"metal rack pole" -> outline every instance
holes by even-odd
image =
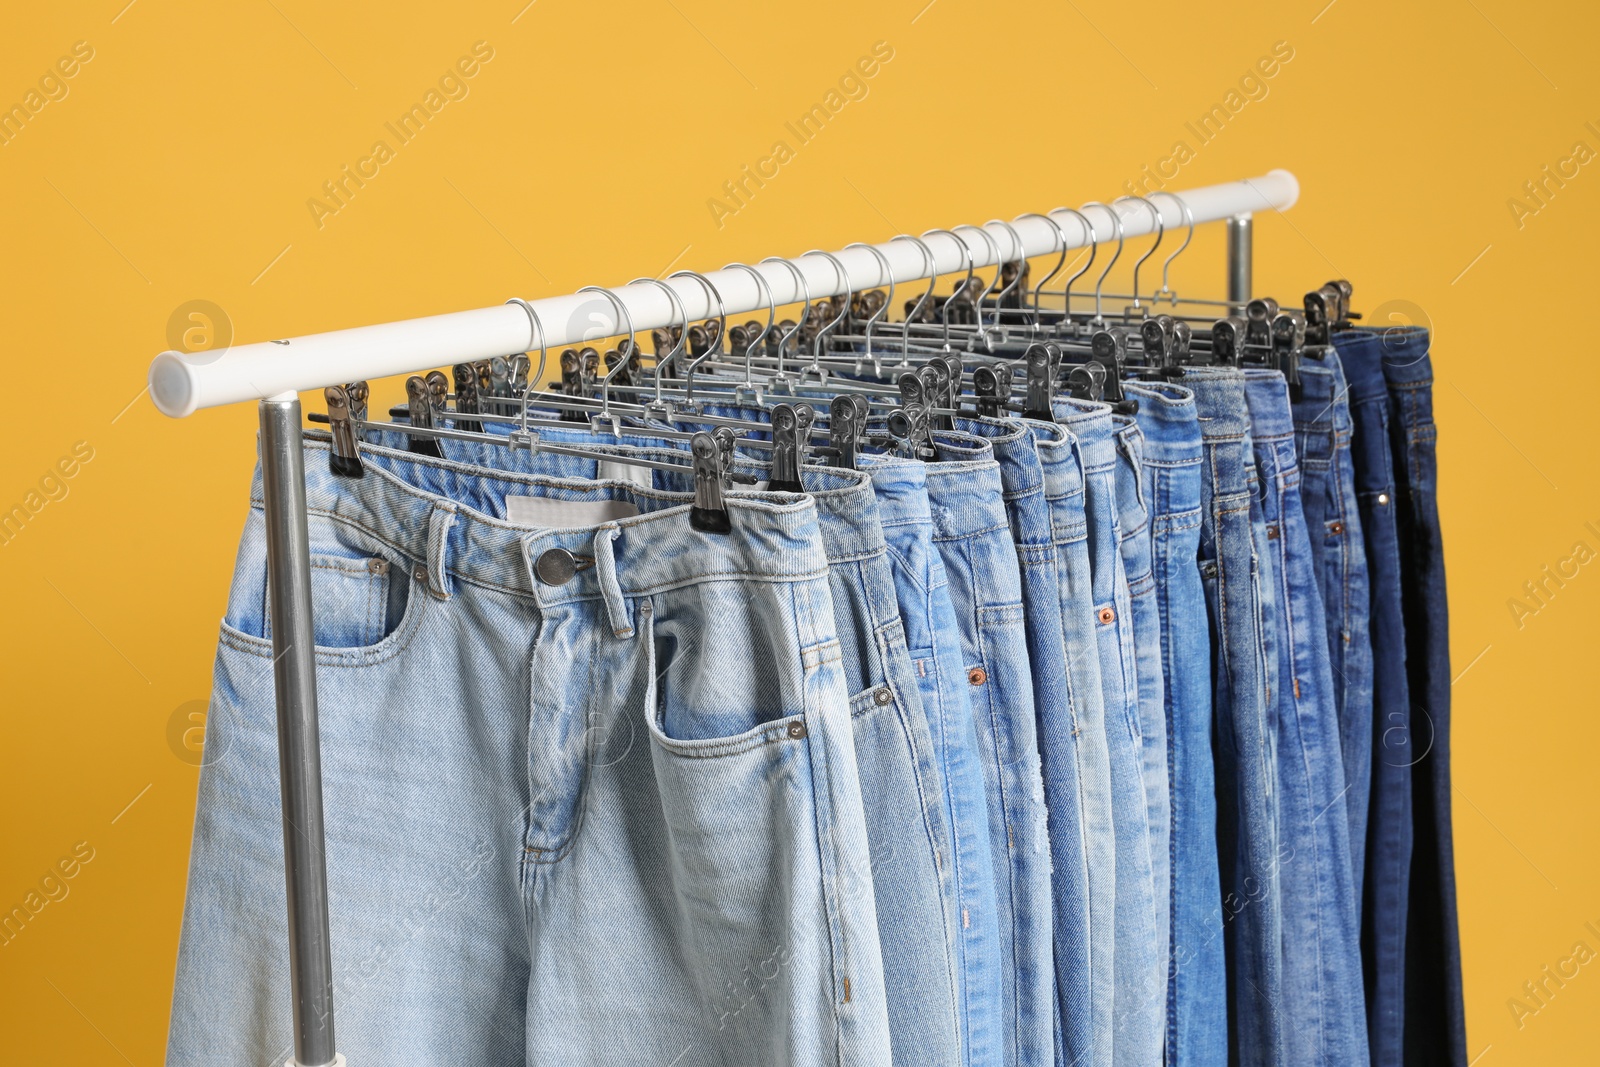
[[[299,1067],[326,1067],[343,1061],[335,1051],[329,918],[304,466],[301,407],[297,395],[290,393],[263,399],[259,404],[270,610],[272,626],[289,941],[289,973],[293,1004],[294,1062]]]
[[[1253,224],[1251,213],[1243,213],[1226,219],[1227,261],[1227,298],[1230,303],[1245,305],[1252,297],[1252,282]]]

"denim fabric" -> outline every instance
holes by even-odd
[[[1000,469],[987,438],[974,450],[967,435],[934,434],[938,462],[925,466],[935,545],[943,561],[958,627],[985,779],[998,899],[1005,1063],[1047,1067],[1054,1063],[1053,1018],[1054,978],[1050,857],[1020,572],[1007,518]]]
[[[369,447],[362,480],[330,475],[326,443],[308,441],[306,464],[339,1045],[352,1062],[606,1063],[888,1063],[889,1041],[867,840],[821,531],[810,499],[783,495],[730,501],[730,535],[692,531],[683,498],[634,485],[516,477]],[[167,1061],[172,1064],[281,1062],[290,1044],[271,642],[267,641],[262,487],[258,473],[219,647],[210,720],[224,749],[203,768]],[[506,519],[511,495],[639,510],[639,515],[579,528],[530,527]],[[556,548],[578,557],[580,570],[559,586],[535,578],[535,561]]]
[[[830,590],[853,715],[854,737],[867,825],[895,1064],[954,1063],[958,1060],[959,1036],[955,950],[959,908],[953,874],[951,833],[945,808],[943,777],[907,646],[872,481],[866,474],[809,466],[802,469],[802,482],[815,501],[829,568]],[[655,469],[602,464],[590,459],[444,439],[443,450],[525,474],[594,479],[617,475],[649,481],[657,490],[692,493],[692,475]],[[543,431],[542,438],[596,450],[668,458],[684,443],[651,438],[646,430],[619,438],[629,447],[614,446],[615,436],[592,433],[580,425],[571,430]],[[763,469],[744,462],[739,469],[759,476]]]
[[[1121,555],[1128,583],[1130,618],[1132,630],[1139,732],[1157,926],[1157,943],[1163,980],[1162,995],[1164,1014],[1171,957],[1170,931],[1171,913],[1169,888],[1171,875],[1170,838],[1171,809],[1161,615],[1154,565],[1150,511],[1143,496],[1147,477],[1144,436],[1131,416],[1116,415],[1113,420],[1117,457],[1115,477]]]
[[[1332,337],[1349,385],[1353,427],[1352,456],[1369,577],[1371,638],[1373,657],[1373,755],[1362,913],[1362,944],[1371,1062],[1378,1067],[1396,1067],[1404,1062],[1407,922],[1413,841],[1413,825],[1411,700],[1406,665],[1407,637],[1402,605],[1402,583],[1394,463],[1391,451],[1391,413],[1378,336],[1367,331],[1336,332]]]
[[[1275,590],[1279,682],[1277,690],[1279,840],[1285,854],[1279,870],[1283,906],[1284,998],[1280,1006],[1293,1022],[1285,1028],[1285,1045],[1289,1063],[1347,1067],[1368,1063],[1358,921],[1351,866],[1343,766],[1328,655],[1325,614],[1299,492],[1300,480],[1288,388],[1282,375],[1274,370],[1248,369],[1245,388],[1269,545],[1264,570]]]
[[[1109,768],[1101,727],[1083,729],[1085,690],[1093,697],[1096,721],[1102,721],[1097,657],[1091,651],[1069,667],[1063,605],[1067,589],[1057,531],[1081,547],[1084,536],[1081,484],[1065,433],[1052,424],[992,419],[959,419],[959,430],[989,438],[999,467],[1006,512],[1019,561],[1028,652],[1048,822],[1048,851],[1045,857],[1051,876],[1054,953],[1055,1064],[1096,1064],[1093,1036],[1097,1020],[1102,1025],[1109,1063],[1113,980],[1114,844],[1109,815]],[[1101,852],[1096,879],[1104,898],[1095,902],[1102,929],[1091,928],[1091,904],[1085,764],[1092,761],[1087,749],[1099,738],[1097,771],[1101,831],[1095,845]],[[1052,466],[1073,465],[1073,479],[1059,478],[1057,505],[1073,517],[1070,522],[1054,523],[1041,450],[1050,452]],[[1048,442],[1044,450],[1036,446],[1036,436]],[[1095,671],[1085,680],[1085,663]]]
[[[1293,403],[1302,482],[1301,499],[1324,603],[1329,651],[1344,768],[1353,881],[1359,917],[1363,882],[1368,805],[1370,799],[1372,731],[1372,679],[1368,574],[1350,450],[1352,430],[1348,387],[1339,361],[1330,346],[1307,348],[1301,367],[1302,396]]]
[[[1194,393],[1180,385],[1130,383],[1127,390],[1140,402],[1137,417],[1144,438],[1143,491],[1150,518],[1155,581],[1161,624],[1167,752],[1171,802],[1169,876],[1171,947],[1168,977],[1166,1063],[1188,1067],[1224,1067],[1228,1057],[1226,977],[1216,830],[1217,812],[1212,733],[1212,661],[1205,595],[1198,563],[1201,523],[1203,445]]]
[[[934,530],[926,483],[929,464],[888,456],[861,455],[860,467],[871,475],[878,499],[907,640],[945,778],[948,819],[954,830],[954,872],[960,905],[960,922],[956,946],[961,987],[965,1064],[994,1065],[1003,1062],[1001,956],[996,883],[983,770],[966,672],[962,667],[962,645],[944,566],[933,540]]]
[[[1067,431],[1082,474],[1092,601],[1088,605],[1074,597],[1076,614],[1089,607],[1100,667],[1111,790],[1111,808],[1116,854],[1113,1056],[1117,1066],[1159,1062],[1163,1041],[1166,973],[1152,868],[1130,597],[1121,551],[1116,485],[1117,456],[1110,408],[1104,405],[1058,398],[1054,414]]]
[[[1219,868],[1223,893],[1223,924],[1228,974],[1230,1061],[1244,1067],[1286,1066],[1284,1029],[1295,1024],[1282,1014],[1284,952],[1279,871],[1276,696],[1277,674],[1276,635],[1272,627],[1273,590],[1264,578],[1265,534],[1252,520],[1251,509],[1257,480],[1242,370],[1201,367],[1188,370],[1184,383],[1194,392],[1203,445],[1202,514],[1199,559],[1216,659],[1214,671],[1214,751],[1217,786]]]
[[[1380,330],[1380,346],[1392,413],[1391,440],[1396,476],[1409,687],[1415,711],[1421,712],[1429,725],[1413,738],[1419,749],[1412,772],[1414,832],[1411,872],[1405,998],[1405,1049],[1407,1063],[1467,1066],[1467,1061],[1453,844],[1450,768],[1450,702],[1452,674],[1449,661],[1448,610],[1437,496],[1436,428],[1432,416],[1432,375],[1429,332],[1423,327],[1405,327]]]

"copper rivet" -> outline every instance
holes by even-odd
[[[1270,540],[1275,540],[1279,538],[1279,530],[1277,526],[1273,525],[1269,525],[1267,529],[1267,538]]]
[[[1342,522],[1333,522],[1329,528],[1331,533],[1336,534],[1340,534],[1344,531],[1344,526]]]
[[[1111,607],[1101,608],[1098,614],[1099,621],[1103,624],[1107,624],[1113,622],[1115,618],[1115,612]]]
[[[968,673],[969,682],[974,686],[980,686],[986,683],[987,677],[986,671],[982,668],[974,668]]]
[[[886,706],[892,701],[893,697],[891,690],[887,687],[879,687],[873,694],[875,703],[881,706]]]
[[[805,737],[807,733],[807,729],[804,722],[796,721],[789,724],[787,728],[787,734],[792,739],[801,739]]]
[[[1377,498],[1377,503],[1380,505],[1387,505],[1389,502],[1389,495],[1386,493],[1380,493]]]

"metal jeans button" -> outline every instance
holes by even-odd
[[[577,570],[576,560],[572,553],[562,548],[552,548],[541,554],[535,564],[535,573],[542,582],[548,585],[557,586],[565,584],[573,578]]]

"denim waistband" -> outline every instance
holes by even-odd
[[[973,463],[938,463],[927,465],[926,482],[936,540],[964,539],[995,530],[1008,528],[999,463],[990,459]]]
[[[1387,386],[1381,359],[1380,339],[1378,334],[1362,330],[1343,330],[1334,333],[1332,339],[1348,382],[1351,402],[1356,403],[1387,399]]]
[[[1140,382],[1127,384],[1127,391],[1139,400],[1138,423],[1144,437],[1144,455],[1147,462],[1169,465],[1197,462],[1203,457],[1195,392],[1187,387],[1169,383]]]
[[[308,513],[356,528],[415,562],[427,562],[432,570],[554,603],[608,596],[617,589],[625,596],[644,595],[721,576],[786,582],[824,576],[828,564],[813,498],[800,495],[731,496],[726,502],[733,529],[728,535],[702,533],[689,526],[688,496],[621,481],[592,481],[499,471],[369,445],[363,447],[364,478],[334,476],[329,469],[330,443],[310,435],[304,440]],[[637,516],[572,528],[535,527],[500,518],[508,495],[572,502],[625,502],[641,510]],[[565,549],[577,559],[580,570],[564,585],[544,585],[533,577],[533,562],[551,549]],[[264,497],[259,468],[252,489],[252,504],[262,506]]]
[[[932,518],[927,489],[927,465],[919,460],[889,455],[862,455],[857,457],[861,469],[869,473],[877,496],[882,525],[931,524]]]
[[[1185,381],[1195,394],[1197,414],[1202,436],[1206,440],[1248,437],[1250,427],[1249,411],[1244,395],[1244,373],[1242,369],[1219,367],[1194,367],[1186,370]]]
[[[1431,332],[1424,326],[1401,326],[1384,328],[1369,327],[1361,329],[1374,331],[1378,335],[1384,375],[1390,385],[1397,388],[1418,387],[1430,384],[1433,378],[1430,356]]]
[[[1104,472],[1114,467],[1116,456],[1113,434],[1115,430],[1110,405],[1058,396],[1054,398],[1052,410],[1057,420],[1074,439],[1083,458],[1083,471],[1086,475]]]
[[[988,439],[999,467],[1004,494],[1009,497],[1025,495],[1042,490],[1043,478],[1033,437],[1027,424],[1017,419],[980,417],[976,418],[957,418],[957,430]]]
[[[1329,346],[1325,358],[1302,360],[1300,371],[1302,389],[1300,398],[1293,403],[1296,427],[1301,431],[1348,434],[1351,430],[1346,383],[1337,357]]]
[[[1294,423],[1286,381],[1281,372],[1263,368],[1246,368],[1245,373],[1245,396],[1250,418],[1250,432],[1255,443],[1293,437]]]

